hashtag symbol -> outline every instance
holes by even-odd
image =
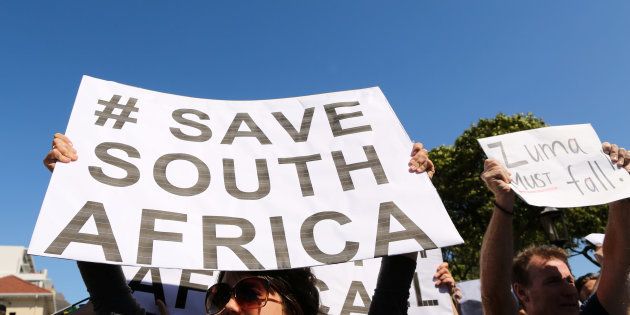
[[[108,119],[114,119],[115,121],[113,128],[116,129],[121,129],[125,123],[125,122],[136,123],[138,119],[130,117],[132,112],[138,112],[139,108],[135,107],[137,100],[136,98],[130,98],[125,105],[119,103],[121,98],[121,95],[113,95],[110,101],[98,100],[98,105],[104,105],[105,107],[103,111],[95,111],[95,114],[98,118],[95,123],[97,125],[104,126],[104,125]],[[114,109],[120,109],[120,114],[114,114]]]

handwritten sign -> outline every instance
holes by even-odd
[[[205,314],[204,304],[205,292],[209,286],[215,283],[219,272],[208,271],[199,271],[142,267],[122,267],[130,286],[134,291],[134,296],[145,309],[154,313],[159,313],[154,302],[157,297],[165,301],[171,315],[198,314]],[[367,314],[375,287],[380,267],[380,258],[333,265],[313,267],[313,272],[318,279],[318,287],[321,299],[321,309],[324,314]],[[452,314],[450,295],[442,289],[436,288],[433,284],[433,274],[442,261],[441,253],[438,249],[421,252],[418,258],[418,263],[411,288],[409,302],[410,307],[408,314],[415,315],[432,314]]]
[[[630,177],[626,171],[614,165],[602,150],[600,140],[590,124],[584,124],[541,128],[486,138],[477,139],[488,157],[499,160],[512,174],[511,187],[527,203],[534,206],[569,207],[587,206],[606,203],[625,198],[630,197]]]
[[[199,99],[156,92],[92,78],[83,77],[66,132],[78,152],[79,160],[69,164],[58,163],[51,180],[29,248],[31,254],[118,264],[193,269],[244,270],[279,269],[337,263],[452,245],[462,242],[427,176],[408,173],[408,163],[411,143],[381,91],[375,88],[284,99],[253,101],[227,101]]]

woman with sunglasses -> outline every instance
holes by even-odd
[[[218,278],[218,283],[209,288],[206,295],[205,307],[207,315],[220,314],[224,315],[237,314],[278,315],[319,315],[319,292],[316,286],[316,279],[309,268],[295,268],[297,269],[263,271],[221,272]],[[148,314],[138,304],[132,295],[120,266],[86,262],[77,262],[78,266],[87,289],[90,294],[90,304],[87,310],[93,314]],[[407,314],[407,303],[411,281],[415,267],[416,253],[383,258],[375,293],[369,314]],[[78,155],[71,142],[65,135],[57,133],[54,137],[51,149],[43,161],[46,167],[52,172],[57,162],[67,163],[78,160]],[[413,145],[408,171],[416,173],[426,172],[431,178],[435,171],[433,164],[429,159],[427,150],[419,143]],[[157,300],[157,304],[162,314],[168,314],[164,302]]]

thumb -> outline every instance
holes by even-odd
[[[169,315],[168,309],[167,308],[165,304],[162,300],[158,299],[156,300],[156,304],[158,307],[159,311],[161,315]]]

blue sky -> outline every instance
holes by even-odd
[[[1,244],[27,246],[50,175],[40,162],[50,145],[53,132],[64,131],[82,74],[165,92],[196,97],[222,99],[258,99],[286,97],[374,86],[382,88],[410,136],[431,147],[450,143],[476,120],[504,113],[531,112],[553,125],[591,122],[602,139],[628,146],[630,97],[630,2],[617,1],[604,2],[588,1],[308,1],[61,1],[0,1],[0,98],[0,128],[5,140],[4,163],[0,163],[2,215]],[[38,268],[48,268],[57,288],[73,301],[86,295],[73,262],[61,260],[37,258]],[[574,271],[578,276],[593,268],[582,260],[574,260]]]

